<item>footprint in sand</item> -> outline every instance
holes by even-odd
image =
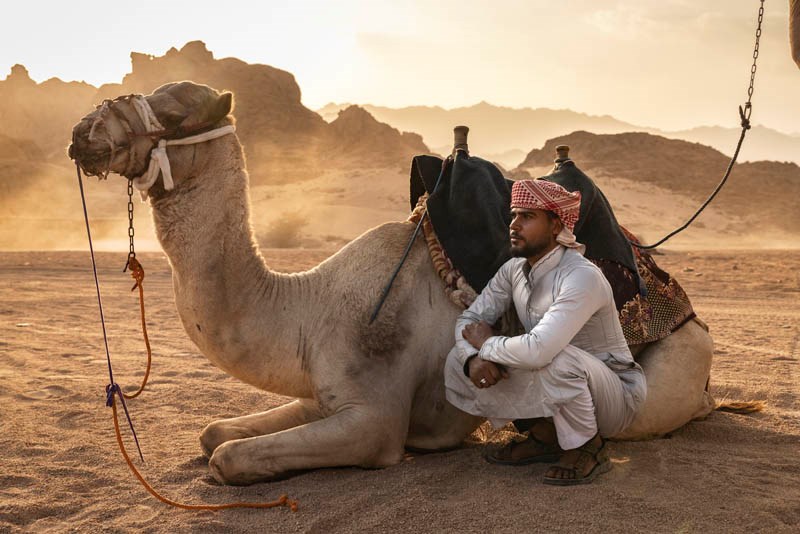
[[[206,378],[212,375],[212,373],[208,371],[199,370],[197,371],[193,371],[185,373],[184,374],[185,377],[192,378]]]
[[[24,488],[32,486],[37,482],[34,478],[25,476],[9,475],[0,475],[0,487],[7,488]]]
[[[15,455],[18,457],[35,457],[50,456],[54,453],[54,449],[48,447],[33,445],[33,446],[26,448],[20,450],[18,454]]]
[[[91,422],[92,418],[88,413],[80,411],[70,411],[59,417],[56,422],[57,427],[64,429],[87,428],[88,424]]]
[[[59,399],[69,394],[69,390],[63,387],[55,385],[50,385],[39,389],[20,394],[18,397],[24,400],[52,400]]]

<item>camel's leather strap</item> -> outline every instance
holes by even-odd
[[[169,159],[167,153],[166,146],[172,146],[197,144],[218,138],[235,132],[235,128],[232,124],[226,126],[191,136],[178,139],[160,139],[157,146],[151,150],[149,165],[145,173],[132,179],[134,187],[139,190],[142,200],[147,200],[149,190],[156,181],[160,172],[163,178],[163,182],[165,190],[172,190],[174,186]],[[148,133],[155,133],[165,130],[161,124],[144,96],[135,94],[131,99],[132,104]]]

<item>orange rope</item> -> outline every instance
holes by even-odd
[[[124,446],[117,416],[116,398],[112,395],[112,412],[117,442],[121,452],[129,468],[147,491],[163,503],[180,508],[190,510],[220,510],[232,508],[269,508],[281,506],[287,506],[293,511],[297,511],[298,505],[296,501],[288,499],[286,495],[281,496],[278,500],[265,503],[253,503],[239,502],[217,505],[194,505],[182,504],[162,496],[149,485],[133,464]],[[145,344],[147,349],[147,368],[140,387],[136,392],[129,394],[122,393],[125,399],[132,399],[138,397],[143,391],[147,383],[151,368],[152,354],[146,327],[145,312],[143,292],[144,269],[138,260],[133,256],[129,258],[128,267],[135,282],[132,291],[138,287],[142,330]]]
[[[131,275],[135,281],[135,285],[131,288],[131,292],[138,287],[139,293],[140,313],[143,336],[147,351],[147,367],[141,384],[138,390],[132,394],[123,393],[124,399],[132,399],[138,397],[143,391],[147,383],[151,368],[152,355],[146,326],[144,302],[143,291],[143,282],[145,274],[143,267],[134,256],[129,258],[128,265]]]
[[[214,511],[233,508],[270,508],[282,506],[287,506],[294,512],[298,510],[298,505],[297,501],[288,499],[287,495],[282,495],[278,500],[262,503],[237,502],[217,505],[195,505],[179,503],[160,495],[157,491],[152,488],[136,468],[126,451],[122,438],[117,416],[116,399],[114,396],[112,403],[113,420],[114,424],[117,442],[121,452],[129,468],[136,477],[149,493],[163,503],[176,507],[188,510],[209,510]]]

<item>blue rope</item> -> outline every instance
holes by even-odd
[[[104,320],[104,315],[98,277],[95,257],[93,247],[83,184],[79,163],[76,161],[77,176],[80,190],[83,210],[87,233],[95,283],[101,322],[109,376],[109,383],[106,387],[106,406],[111,407],[114,402],[114,394],[118,395],[122,405],[130,428],[141,460],[144,461],[142,453],[135,430],[120,387],[114,380],[112,366],[108,344],[107,332]]]

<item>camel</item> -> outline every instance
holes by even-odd
[[[799,68],[800,66],[800,0],[790,0],[789,11],[790,9],[789,20],[790,46],[792,58]]]
[[[211,422],[200,434],[201,449],[208,458],[211,475],[221,483],[238,485],[270,480],[298,470],[335,466],[388,467],[401,461],[405,448],[432,451],[458,447],[484,420],[459,411],[445,400],[442,368],[454,341],[454,323],[461,310],[445,295],[422,237],[418,237],[377,319],[369,325],[370,315],[390,274],[415,229],[411,222],[390,222],[369,230],[310,271],[294,274],[272,272],[257,248],[249,218],[248,178],[242,146],[230,127],[234,125],[232,94],[188,81],[164,85],[144,98],[121,97],[103,104],[75,125],[69,153],[89,175],[122,174],[147,190],[158,238],[170,261],[176,308],[185,331],[203,355],[224,372],[261,389],[297,399],[269,411]],[[704,329],[691,321],[669,337],[639,350],[639,358],[651,387],[647,403],[640,416],[620,439],[643,439],[663,434],[711,411],[713,403],[705,388],[711,367],[712,340]],[[195,143],[165,147],[171,172],[149,172],[165,158],[147,157],[161,136],[174,137],[198,130],[198,125],[227,133]],[[158,177],[153,184],[140,184],[142,174]],[[153,116],[144,121],[138,111],[149,107]],[[156,124],[165,130],[147,135]]]

